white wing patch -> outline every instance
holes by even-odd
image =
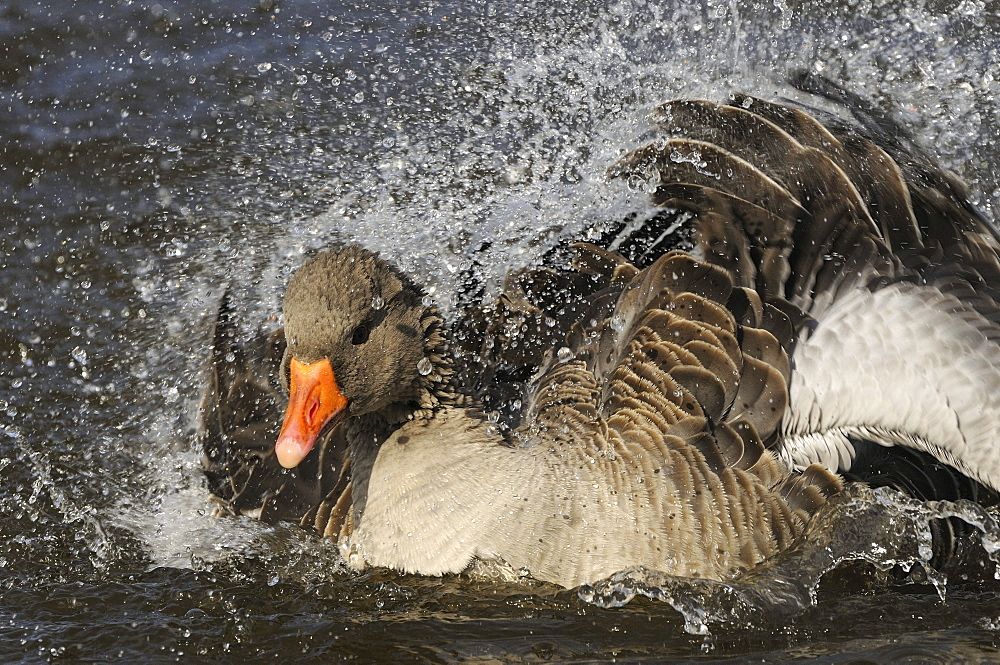
[[[790,407],[782,426],[785,442],[784,457],[799,467],[818,461],[832,470],[849,468],[854,452],[846,436],[857,436],[885,445],[903,444],[928,452],[973,478],[995,487],[1000,485],[1000,350],[996,342],[996,325],[953,296],[933,286],[899,282],[874,292],[861,289],[848,293],[823,314],[812,336],[799,342],[792,359],[793,369],[790,384]]]

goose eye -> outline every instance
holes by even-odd
[[[363,344],[369,340],[370,330],[368,326],[364,324],[360,324],[353,332],[351,342],[353,345],[358,346]]]

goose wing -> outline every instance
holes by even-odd
[[[735,287],[728,271],[679,251],[669,252],[642,271],[597,246],[579,244],[574,267],[605,285],[558,347],[547,352],[529,389],[519,435],[523,440],[548,447],[567,468],[600,460],[600,482],[621,486],[621,492],[634,494],[636,476],[648,487],[644,510],[660,515],[651,521],[669,525],[671,549],[692,562],[706,545],[736,554],[730,565],[749,567],[787,546],[827,495],[841,488],[839,479],[817,465],[800,474],[789,472],[764,445],[774,439],[787,402],[788,357],[777,339],[791,329],[786,317],[748,288]],[[728,571],[710,569],[711,555],[697,573],[716,577]]]
[[[203,464],[211,492],[223,511],[232,514],[249,514],[267,521],[283,520],[310,523],[314,520],[316,510],[324,504],[334,505],[346,488],[348,462],[342,433],[329,432],[319,446],[320,453],[292,470],[283,469],[275,458],[274,445],[278,435],[287,398],[280,377],[285,341],[282,329],[260,330],[249,336],[240,333],[227,291],[221,300],[214,328],[212,355],[207,366],[208,382],[200,411],[199,442],[204,453]]]
[[[969,205],[966,189],[957,179],[887,140],[880,146],[843,123],[822,123],[805,111],[737,94],[725,105],[698,100],[672,101],[657,108],[653,120],[666,137],[631,153],[612,169],[611,175],[651,181],[654,204],[690,213],[694,254],[726,269],[738,284],[756,289],[765,302],[786,313],[796,332],[785,347],[792,361],[789,407],[772,447],[799,469],[817,461],[832,470],[849,471],[865,445],[901,446],[923,452],[994,489],[1000,487],[1000,398],[1000,322],[997,287],[1000,283],[1000,244],[994,231]]]

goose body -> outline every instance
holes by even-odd
[[[936,498],[991,498],[1000,484],[1000,356],[996,349],[1000,319],[993,290],[1000,281],[999,244],[991,228],[967,205],[960,183],[902,150],[892,154],[847,129],[825,126],[804,111],[738,96],[728,104],[681,100],[660,106],[654,120],[667,137],[628,154],[610,173],[648,182],[660,216],[612,229],[596,244],[576,243],[541,267],[510,274],[498,304],[471,313],[456,336],[417,286],[374,254],[353,245],[320,253],[299,269],[285,293],[284,329],[240,341],[225,301],[218,322],[201,432],[210,489],[227,511],[298,522],[336,540],[349,564],[382,566],[435,576],[483,565],[572,587],[636,565],[694,578],[728,579],[790,546],[826,497],[843,487],[838,473]],[[482,414],[502,402],[509,429]],[[681,219],[686,234],[665,233]]]

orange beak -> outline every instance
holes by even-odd
[[[346,413],[347,399],[339,390],[330,362],[325,358],[311,364],[304,364],[293,357],[290,362],[290,396],[282,428],[275,446],[275,453],[280,464],[286,468],[294,468],[305,458],[314,446],[321,432],[331,421],[338,420]]]

